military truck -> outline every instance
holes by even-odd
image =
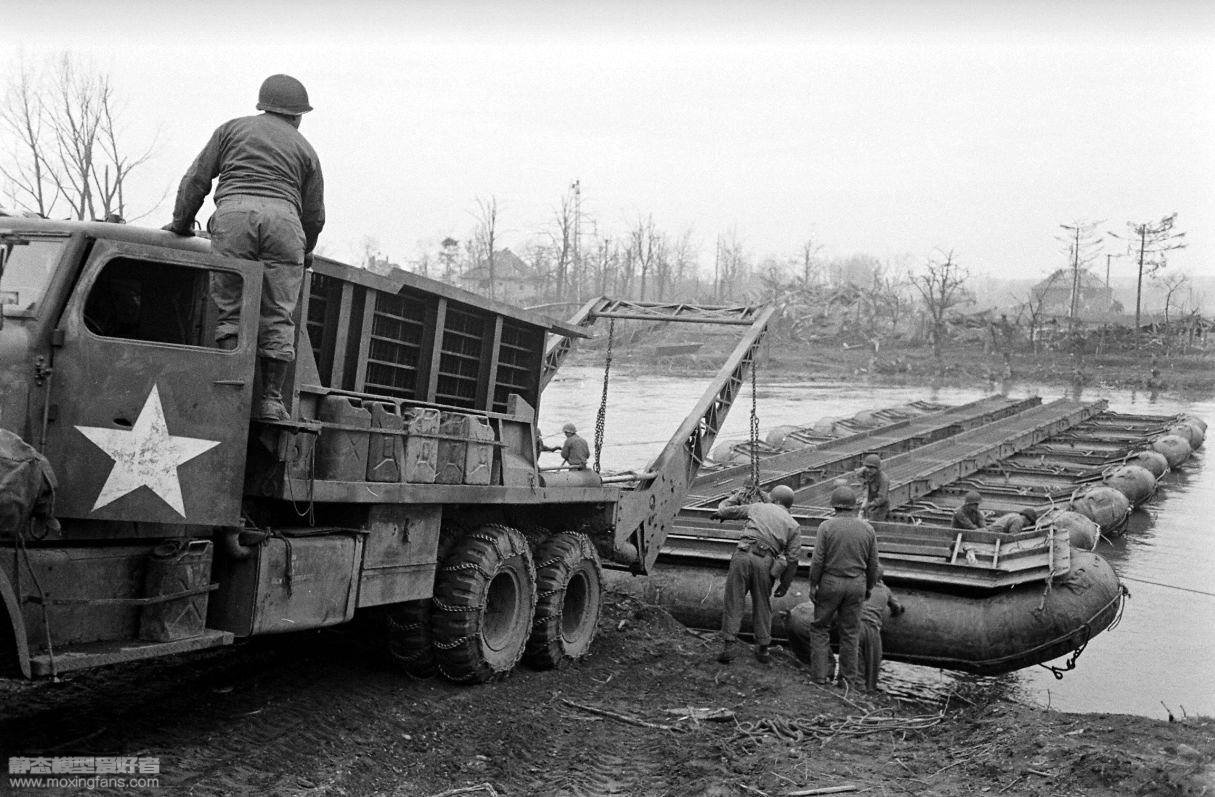
[[[701,307],[596,299],[567,324],[400,270],[384,276],[319,257],[305,280],[297,321],[297,357],[288,380],[291,420],[267,423],[248,419],[258,380],[255,351],[261,281],[259,264],[212,255],[209,241],[121,224],[0,217],[0,372],[0,426],[31,455],[7,460],[8,474],[37,480],[21,463],[50,463],[34,498],[0,525],[0,673],[28,678],[227,645],[240,638],[363,621],[407,672],[481,683],[507,675],[522,660],[549,669],[588,654],[602,604],[602,567],[646,574],[757,353],[772,310],[754,307]],[[736,324],[743,328],[737,346],[661,453],[641,471],[615,476],[538,466],[536,416],[544,386],[575,340],[599,318]],[[239,275],[244,286],[239,342],[233,350],[217,347],[208,283],[218,271]]]

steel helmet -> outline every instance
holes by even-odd
[[[263,111],[289,115],[298,115],[314,110],[309,103],[307,91],[301,82],[291,76],[283,74],[276,74],[265,79],[261,85],[256,108]]]
[[[568,422],[563,425],[562,430],[566,433],[576,433],[577,430],[575,424]]]
[[[856,494],[852,489],[846,486],[842,486],[834,489],[831,494],[830,499],[832,507],[836,508],[847,509],[855,508],[856,504]]]
[[[881,458],[876,454],[867,454],[862,461],[863,466],[881,467]]]
[[[795,495],[793,489],[786,485],[782,484],[774,487],[770,493],[770,497],[773,502],[779,503],[787,507],[792,506]]]
[[[981,493],[972,490],[966,492],[964,496],[964,505],[974,504],[976,505],[980,503],[982,499]]]

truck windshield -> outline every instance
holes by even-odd
[[[3,272],[0,276],[0,306],[5,316],[30,316],[35,314],[49,285],[67,241],[66,237],[48,238],[38,238],[18,234],[14,235],[0,234],[0,245],[6,248],[13,243],[4,261]]]

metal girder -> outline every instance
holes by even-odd
[[[568,336],[549,335],[550,339],[545,349],[540,382],[541,392],[555,375],[575,344],[575,339]],[[605,297],[598,297],[589,301],[567,321],[569,325],[584,329],[593,325],[597,317],[595,313],[611,301]]]
[[[605,306],[593,310],[596,318],[716,324],[721,325],[751,325],[762,306],[739,305],[733,306],[710,306],[674,303],[641,302],[625,300],[609,300]]]
[[[699,469],[704,461],[740,390],[746,375],[752,367],[774,308],[770,306],[749,309],[746,315],[752,318],[750,327],[695,406],[655,460],[645,468],[649,475],[624,492],[619,505],[616,527],[617,547],[627,544],[636,546],[638,553],[637,570],[645,573],[651,567]]]
[[[582,329],[590,328],[598,319],[635,320],[655,322],[672,322],[746,326],[752,325],[763,306],[738,305],[734,306],[713,306],[676,303],[644,302],[598,297],[587,302],[567,321],[568,325]],[[570,337],[552,336],[545,350],[541,379],[541,391],[549,383],[573,348],[574,340]]]

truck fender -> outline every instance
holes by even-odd
[[[0,675],[8,674],[21,676],[27,679],[32,677],[27,636],[23,618],[17,596],[4,570],[0,569]]]

